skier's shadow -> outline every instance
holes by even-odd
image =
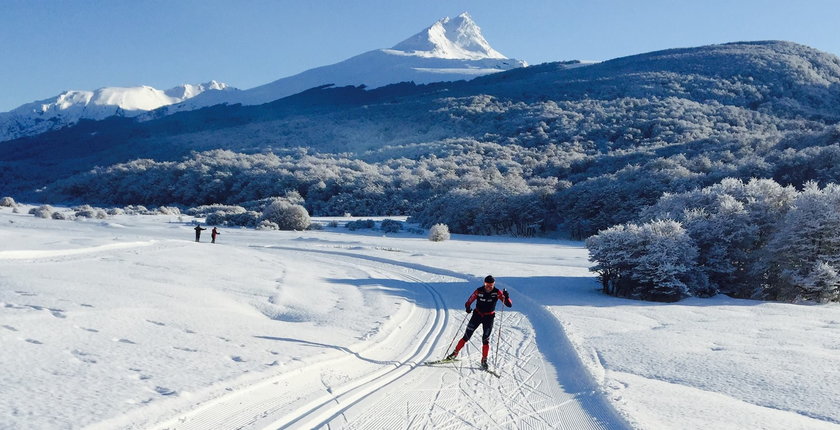
[[[278,341],[298,343],[307,346],[334,349],[355,356],[360,360],[380,365],[387,365],[400,364],[395,361],[384,361],[367,358],[357,352],[353,351],[348,348],[340,346],[321,343],[298,339],[281,337],[256,335],[255,338]]]

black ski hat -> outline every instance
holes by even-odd
[[[489,275],[484,278],[484,282],[489,283],[495,283],[495,278],[491,275]]]

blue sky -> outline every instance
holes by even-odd
[[[184,83],[200,83],[213,79],[246,89],[322,65],[331,64],[372,49],[391,47],[442,18],[468,11],[493,47],[507,56],[534,63],[575,59],[602,60],[670,48],[749,40],[788,40],[840,55],[840,0],[692,0],[537,0],[533,1],[391,0],[275,0],[1,0],[0,13],[0,113],[28,102],[48,98],[70,89],[91,90],[102,87],[149,85],[163,90]]]

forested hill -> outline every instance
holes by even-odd
[[[838,181],[840,162],[840,58],[789,42],[747,42],[654,52],[584,66],[575,62],[541,64],[482,77],[471,81],[427,85],[399,84],[368,91],[362,88],[319,88],[261,106],[218,106],[140,123],[128,120],[89,122],[64,130],[0,145],[0,179],[19,200],[38,198],[53,202],[79,201],[107,204],[236,204],[295,191],[310,211],[320,215],[351,213],[358,215],[411,214],[424,223],[445,222],[456,232],[524,234],[560,228],[575,237],[584,237],[617,223],[633,220],[643,206],[655,203],[664,191],[681,192],[714,184],[725,178],[771,178],[783,184]],[[35,195],[28,191],[47,186]]]

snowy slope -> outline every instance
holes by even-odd
[[[77,123],[81,119],[99,120],[116,115],[130,117],[168,105],[179,103],[206,92],[223,92],[235,90],[223,83],[211,81],[203,84],[183,84],[167,90],[160,90],[149,86],[129,87],[107,87],[92,91],[70,90],[51,98],[26,104],[8,112],[0,113],[0,142],[7,140],[41,133]]]
[[[528,65],[524,61],[507,58],[492,48],[481,33],[480,29],[466,12],[454,18],[443,18],[426,29],[389,49],[380,49],[367,52],[338,63],[313,69],[241,92],[204,94],[178,105],[167,107],[166,112],[190,110],[222,103],[252,105],[265,103],[325,84],[334,84],[338,86],[359,85],[375,88],[394,83],[412,81],[418,84],[466,79]]]
[[[430,242],[422,236],[328,228],[322,231],[288,232],[223,229],[217,244],[194,243],[189,216],[118,216],[104,220],[57,221],[34,218],[23,207],[18,214],[0,207],[0,341],[4,366],[0,366],[0,428],[156,428],[160,429],[307,428],[483,428],[654,429],[687,428],[840,429],[840,369],[840,305],[808,306],[720,298],[668,304],[636,302],[599,294],[580,243],[455,235],[447,242]],[[422,366],[421,362],[443,356],[463,330],[463,301],[489,271],[510,291],[515,306],[498,314],[489,362],[502,374],[500,379],[477,369],[481,335],[474,336],[455,365]]]

